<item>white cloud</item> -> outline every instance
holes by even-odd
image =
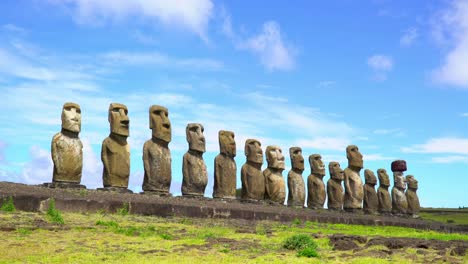
[[[373,70],[380,71],[388,71],[392,70],[393,66],[393,61],[391,57],[389,56],[377,54],[378,55],[374,55],[368,58],[367,63]]]
[[[406,30],[403,35],[400,39],[400,45],[405,46],[411,46],[414,42],[419,36],[419,33],[417,28],[411,27]]]
[[[363,159],[366,161],[381,161],[394,160],[397,158],[385,156],[381,154],[363,154]]]
[[[330,150],[343,151],[345,150],[347,146],[351,144],[350,140],[346,138],[332,137],[318,137],[311,140],[299,140],[294,144],[305,148],[309,148],[323,150]]]
[[[454,155],[453,156],[435,157],[432,158],[432,162],[437,163],[442,163],[446,164],[451,163],[468,163],[468,156],[464,156]]]
[[[468,1],[464,0],[454,0],[447,9],[437,15],[434,22],[433,31],[436,38],[440,42],[446,42],[450,43],[450,50],[446,53],[443,64],[433,71],[432,76],[435,81],[441,83],[468,88]]]
[[[468,154],[468,139],[464,138],[448,137],[443,138],[435,138],[428,140],[425,144],[414,145],[409,147],[405,147],[401,148],[402,152],[411,153],[443,153],[464,154]]]
[[[336,84],[336,82],[334,81],[327,80],[325,81],[320,81],[317,86],[320,88],[327,88],[332,86]]]
[[[25,29],[19,26],[12,24],[5,24],[1,26],[4,31],[6,31],[14,33],[23,35],[28,33],[29,32]]]
[[[181,27],[189,30],[200,36],[203,40],[207,41],[206,33],[209,21],[211,19],[214,5],[211,0],[180,0],[176,1],[158,0],[114,0],[110,1],[106,0],[53,0],[52,3],[60,4],[70,9],[76,22],[80,24],[84,24],[101,25],[109,21],[119,21],[136,18],[149,20],[150,23],[155,20],[167,26]]]
[[[460,116],[464,117],[468,117],[468,113],[464,113],[460,114]]]

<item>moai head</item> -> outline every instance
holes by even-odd
[[[63,105],[63,107],[61,116],[62,124],[62,129],[73,132],[79,133],[81,129],[81,110],[79,105],[75,103],[68,102]]]
[[[311,168],[311,173],[314,174],[322,176],[326,175],[325,174],[325,166],[322,160],[322,158],[320,154],[313,154],[309,156],[309,161]]]
[[[363,168],[363,157],[361,153],[359,152],[359,148],[355,145],[351,145],[347,146],[346,150],[348,162],[348,166],[350,167],[352,166],[361,169]]]
[[[191,150],[203,153],[205,152],[205,138],[203,134],[204,130],[204,128],[202,124],[196,123],[189,123],[186,128],[186,138],[189,145],[189,150]]]
[[[118,135],[125,136],[129,137],[129,119],[127,115],[128,114],[128,110],[126,106],[122,104],[118,103],[111,103],[109,107],[108,116],[108,120],[110,123],[111,133]]]
[[[289,150],[291,162],[292,169],[294,169],[302,172],[303,170],[304,172],[304,158],[302,154],[302,149],[299,147],[291,147]]]
[[[339,162],[335,162],[333,161],[329,163],[329,168],[330,178],[340,181],[344,180],[344,172],[342,168],[340,166]]]
[[[235,136],[234,132],[222,130],[220,130],[218,134],[219,138],[219,140],[220,152],[230,157],[235,157],[236,155],[236,149]]]
[[[368,169],[367,168],[364,172],[365,180],[365,184],[368,184],[374,186],[377,184],[377,179],[373,171]]]
[[[247,139],[245,143],[244,153],[245,153],[247,160],[253,163],[259,164],[263,164],[263,152],[261,147],[261,143],[257,140],[253,139]]]
[[[266,157],[268,165],[268,168],[279,169],[284,169],[285,167],[285,159],[281,149],[279,146],[268,146],[266,149]]]
[[[389,177],[386,170],[382,168],[380,170],[379,168],[377,172],[378,174],[378,178],[381,186],[388,187],[390,186],[390,182]]]
[[[391,168],[392,172],[403,172],[407,170],[407,165],[405,160],[396,160],[391,163]]]
[[[414,176],[412,175],[408,175],[407,177],[406,175],[406,180],[408,189],[417,190],[418,188],[418,182]]]
[[[399,171],[395,172],[394,173],[394,187],[399,188],[397,189],[404,190],[406,187],[406,179],[403,175],[403,172],[397,172]]]
[[[165,107],[157,105],[152,105],[149,109],[149,121],[150,129],[152,129],[152,137],[156,138],[168,143],[171,141],[171,124],[168,118],[168,109]]]

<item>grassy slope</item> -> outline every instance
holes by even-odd
[[[260,222],[253,224],[246,222],[227,221],[210,219],[164,218],[146,216],[66,213],[62,215],[65,221],[64,225],[51,224],[45,214],[20,212],[6,213],[0,211],[0,234],[1,238],[0,263],[162,263],[278,263],[400,263],[431,262],[439,256],[429,249],[419,253],[414,249],[400,250],[390,255],[380,254],[386,250],[384,246],[375,246],[357,253],[350,251],[333,251],[325,235],[338,233],[371,236],[412,237],[445,240],[468,240],[468,235],[458,234],[449,234],[396,227],[376,227],[336,224],[324,224],[312,222],[301,223],[297,221],[287,225],[271,222]],[[301,258],[296,256],[296,252],[284,249],[280,246],[284,240],[295,234],[314,234],[320,238],[315,239],[319,246],[320,259]],[[468,257],[446,257],[459,263],[468,262]]]

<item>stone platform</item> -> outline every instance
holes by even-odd
[[[322,210],[313,210],[305,208],[292,208],[280,205],[244,203],[237,200],[229,201],[205,198],[163,197],[152,195],[107,192],[85,189],[57,189],[6,182],[0,182],[0,203],[6,198],[11,196],[17,209],[27,211],[41,211],[46,209],[50,198],[54,198],[57,209],[69,212],[95,212],[100,211],[115,212],[127,204],[131,214],[151,215],[167,217],[227,218],[242,219],[254,221],[266,220],[286,222],[290,222],[295,219],[328,223],[335,223],[380,226],[397,226],[445,232],[453,232],[468,233],[468,227],[452,225],[418,219],[400,218],[401,217],[368,215]]]

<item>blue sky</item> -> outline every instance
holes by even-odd
[[[82,129],[80,136],[84,144],[84,167],[82,182],[91,189],[102,185],[101,142],[109,133],[107,110],[110,102],[119,102],[128,105],[130,121],[131,167],[130,188],[139,192],[143,179],[142,145],[151,135],[148,123],[148,107],[154,103],[168,107],[173,129],[171,147],[173,164],[172,193],[180,193],[182,155],[187,149],[184,126],[191,121],[205,125],[208,152],[204,155],[210,178],[205,196],[211,196],[213,180],[213,160],[219,151],[217,134],[220,129],[235,131],[238,150],[236,159],[239,171],[245,160],[243,148],[246,138],[258,138],[264,146],[278,144],[286,155],[290,146],[302,146],[305,158],[314,153],[322,154],[325,163],[338,160],[344,169],[347,165],[345,149],[348,144],[358,144],[365,160],[365,169],[386,168],[391,176],[390,163],[396,159],[407,159],[408,172],[419,180],[421,206],[444,207],[468,206],[467,188],[468,146],[468,1],[395,1],[377,0],[363,1],[356,5],[355,1],[295,1],[293,6],[285,1],[233,1],[198,0],[187,1],[141,0],[136,1],[34,0],[7,0],[0,3],[0,111],[0,180],[34,184],[50,181],[52,177],[50,146],[51,137],[60,130],[62,103],[70,101],[80,104],[82,109]],[[309,175],[310,169],[307,163],[304,179]]]

